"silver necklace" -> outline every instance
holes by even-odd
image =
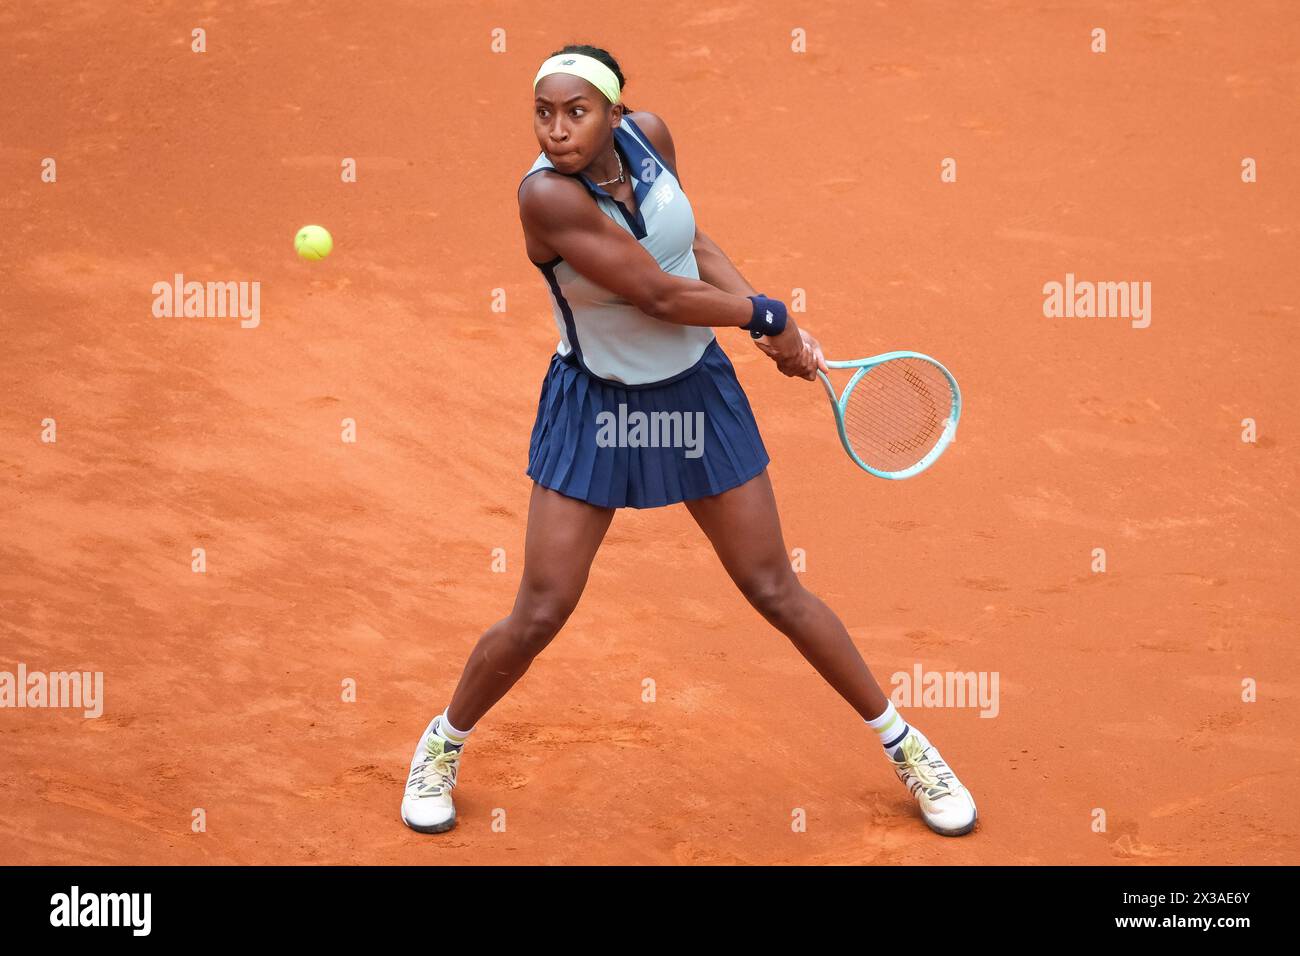
[[[607,181],[596,183],[599,186],[603,186],[617,182],[624,183],[624,172],[619,154],[617,149],[615,149],[616,160],[618,161],[619,172],[618,176]]]

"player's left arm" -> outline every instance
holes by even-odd
[[[696,227],[693,248],[701,280],[721,290],[735,294],[748,296],[757,294],[757,290],[746,280],[722,249],[709,237]]]
[[[698,268],[700,280],[721,290],[736,295],[749,296],[758,294],[756,289],[748,282],[721,248],[697,227],[693,243],[693,248]],[[680,182],[675,145],[664,121],[654,113],[637,111],[628,115],[646,135]]]

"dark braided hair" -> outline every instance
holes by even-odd
[[[561,49],[549,54],[547,58],[562,54],[576,53],[586,55],[594,58],[606,65],[613,72],[619,83],[621,91],[626,88],[626,81],[618,63],[610,53],[602,48],[586,44],[568,44]],[[629,113],[633,110],[626,103],[622,103],[624,113]]]

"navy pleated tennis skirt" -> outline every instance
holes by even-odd
[[[760,475],[770,461],[749,404],[728,358],[715,338],[692,370],[663,384],[625,387],[590,375],[570,360],[554,355],[543,382],[531,440],[527,474],[540,485],[603,508],[652,508],[719,494]]]

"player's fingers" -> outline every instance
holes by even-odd
[[[801,372],[801,376],[807,378],[815,374],[817,366],[817,359],[815,351],[811,348],[806,348],[800,359]]]
[[[802,355],[799,360],[791,364],[789,374],[793,377],[797,377],[803,379],[807,379],[816,373],[807,363]]]
[[[789,370],[797,368],[798,362],[797,356],[791,356],[787,354],[775,353],[773,358],[781,369],[787,374],[791,374]]]

